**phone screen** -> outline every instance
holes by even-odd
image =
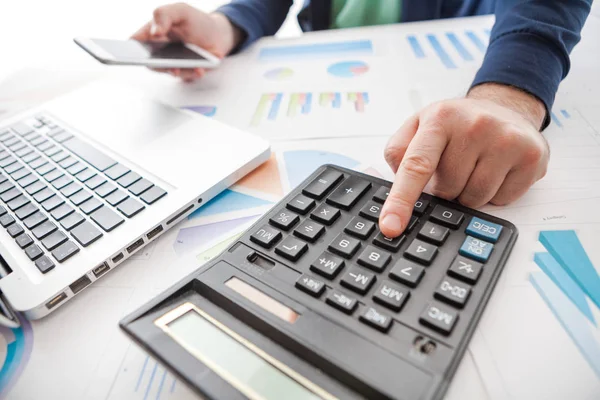
[[[142,42],[133,40],[119,41],[121,40],[90,39],[96,44],[118,60],[148,60],[169,59],[192,60],[206,60],[206,58],[188,48],[182,42]]]

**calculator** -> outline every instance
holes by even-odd
[[[392,183],[338,166],[324,165],[316,171],[261,218],[220,255],[120,322],[126,333],[202,397],[212,399],[294,400],[307,399],[442,399],[455,372],[518,235],[515,225],[490,215],[424,193],[415,204],[410,224],[399,238],[384,237],[378,228],[378,219]]]

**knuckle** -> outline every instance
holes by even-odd
[[[431,189],[431,193],[435,196],[448,200],[452,200],[456,198],[460,195],[460,189],[447,186],[442,183],[436,182]]]
[[[420,179],[430,176],[434,171],[434,165],[432,161],[426,155],[417,153],[413,153],[405,156],[402,161],[401,167],[406,174],[412,177]]]
[[[462,193],[458,199],[460,203],[467,207],[473,208],[477,208],[483,206],[485,201],[482,197],[482,196],[471,193]]]
[[[501,152],[513,150],[518,146],[520,139],[520,135],[517,131],[513,130],[508,130],[503,134],[497,136],[495,143],[495,148]]]
[[[451,102],[447,101],[443,101],[433,104],[430,108],[430,113],[433,118],[437,120],[444,120],[448,119],[456,112],[455,107]]]
[[[400,162],[400,155],[404,154],[406,150],[406,146],[391,146],[389,145],[385,148],[384,153],[384,158],[389,165],[398,165]]]
[[[495,117],[489,114],[485,113],[481,113],[475,116],[465,133],[471,137],[480,136],[485,133],[489,132],[493,130],[495,126]]]
[[[495,196],[495,197],[491,199],[490,203],[497,206],[504,206],[509,204],[510,202],[507,198],[500,196]]]
[[[526,165],[536,165],[541,162],[544,156],[545,151],[544,153],[543,149],[538,146],[531,146],[530,148],[526,150],[523,156],[523,163]]]

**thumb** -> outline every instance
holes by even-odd
[[[162,6],[154,10],[152,24],[150,30],[150,35],[157,37],[162,37],[167,35],[171,29],[173,25],[176,25],[186,20],[189,12],[189,7],[187,4],[180,3]]]

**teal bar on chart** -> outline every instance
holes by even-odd
[[[598,308],[600,308],[600,277],[584,249],[575,231],[571,230],[562,230],[558,231],[542,231],[539,236],[539,240],[551,255],[587,295]]]

